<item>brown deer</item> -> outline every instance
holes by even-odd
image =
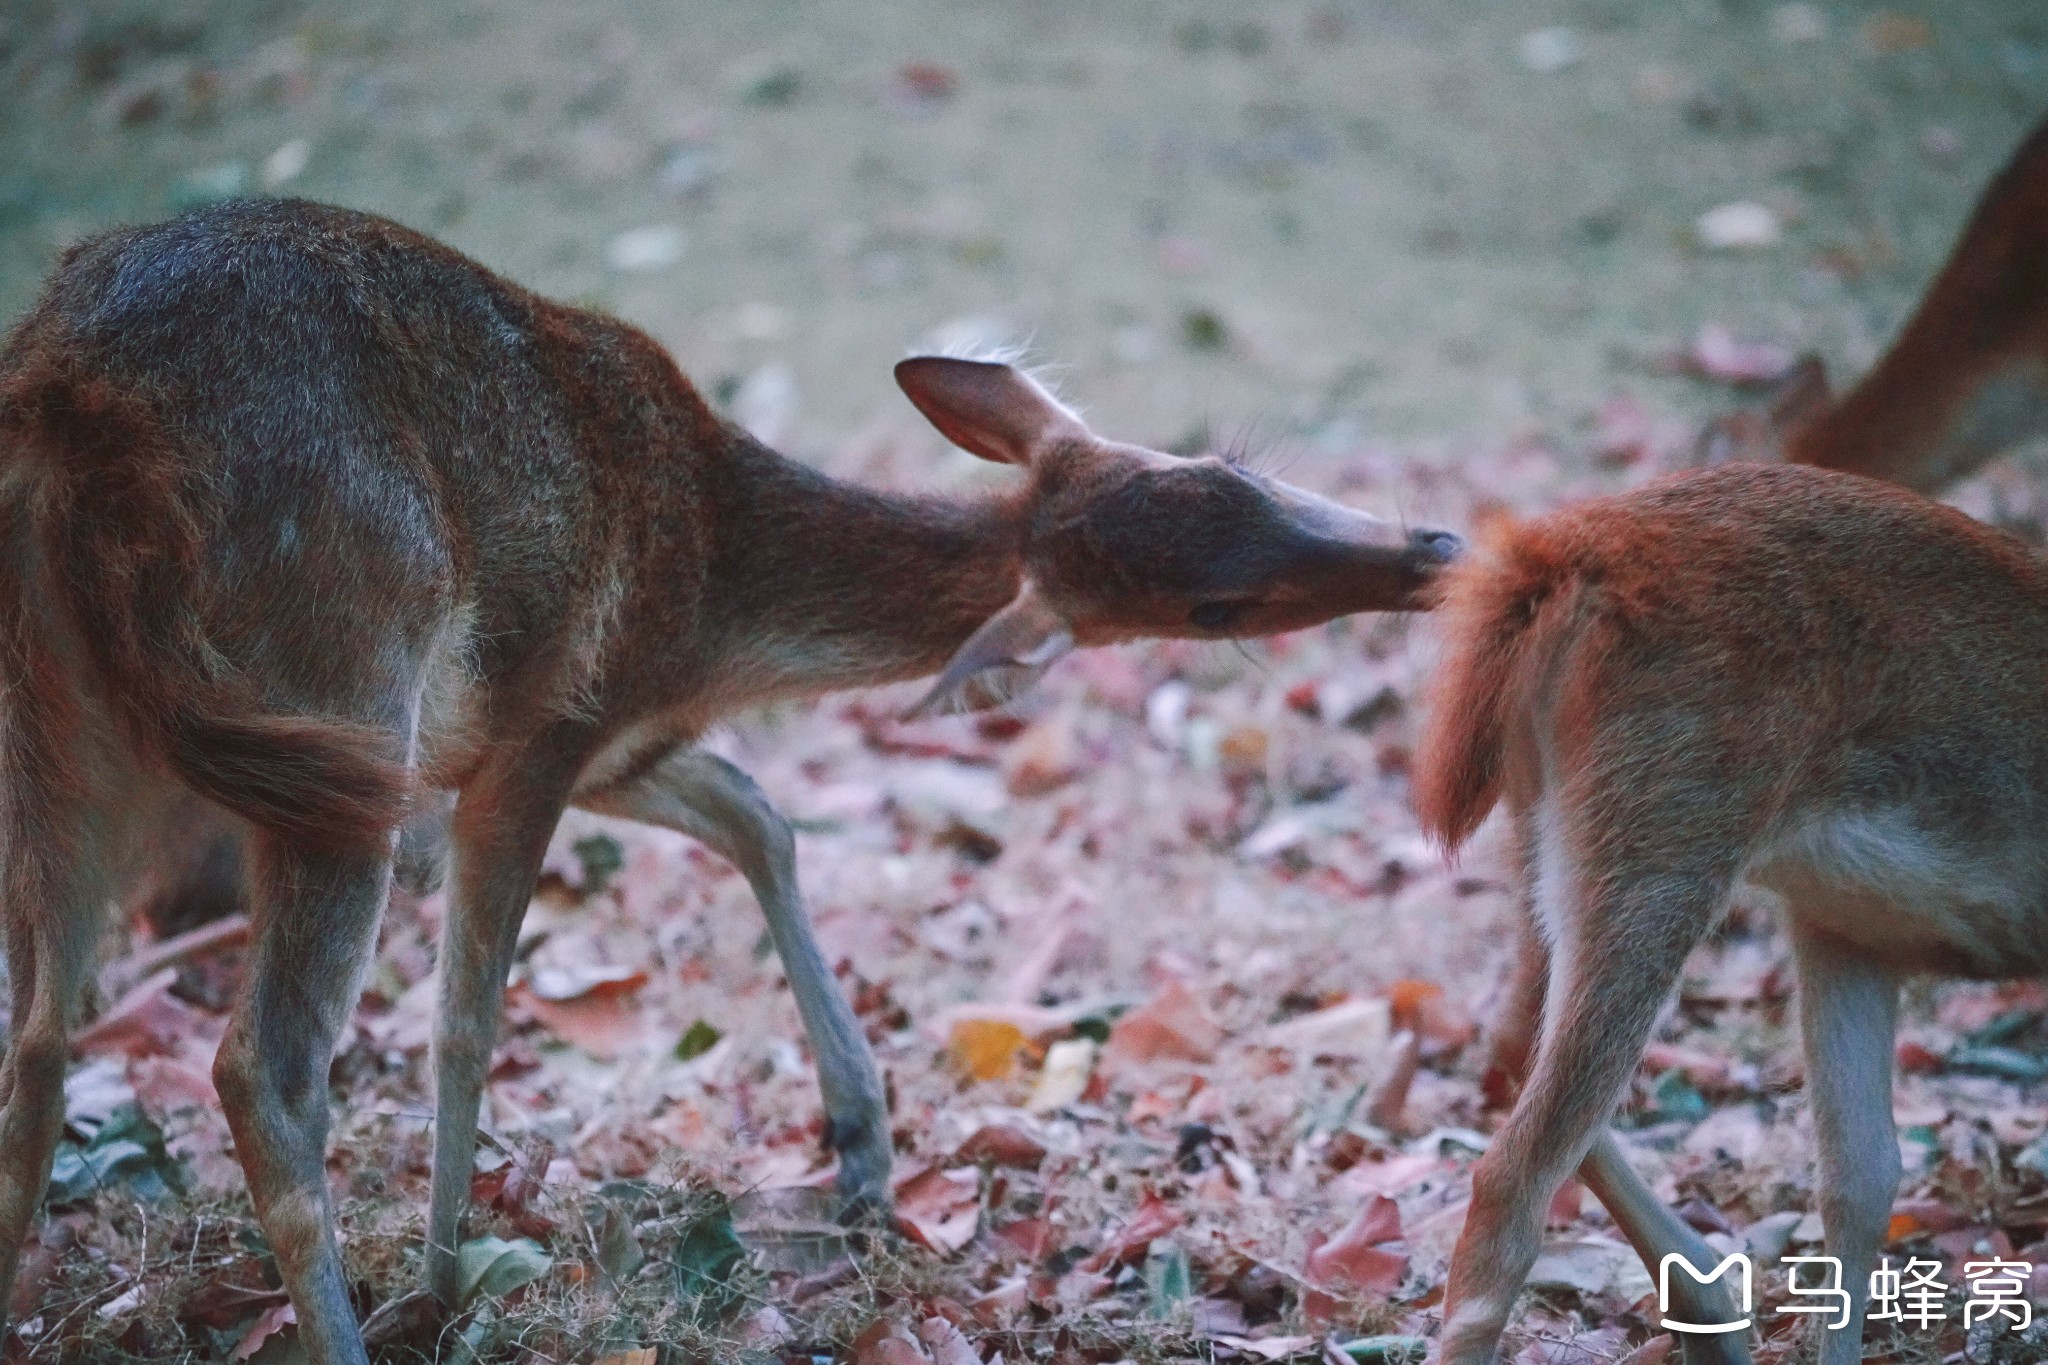
[[[2048,431],[2048,122],[2033,130],[1985,190],[1947,262],[1888,351],[1850,392],[1830,403],[1825,372],[1817,358],[1806,357],[1790,372],[1760,410],[1734,413],[1707,426],[1696,449],[1697,463],[1779,459],[1857,473],[1931,493],[1946,488],[2023,441]]]
[[[1903,489],[1840,473],[1784,464],[1707,470],[1505,528],[1444,577],[1440,607],[1448,647],[1415,768],[1417,808],[1427,828],[1453,850],[1505,799],[1526,877],[1523,898],[1538,983],[1519,1013],[1540,1018],[1540,1038],[1513,1111],[1474,1171],[1472,1203],[1451,1264],[1441,1359],[1461,1365],[1489,1363],[1540,1241],[1547,1201],[1583,1158],[1625,1194],[1644,1193],[1604,1130],[1685,960],[1745,883],[1777,894],[1795,950],[1827,1252],[1842,1262],[1848,1322],[1820,1334],[1821,1365],[1859,1361],[1866,1290],[1901,1172],[1890,1098],[1897,988],[1912,973],[1987,978],[2040,974],[2048,955],[2048,560],[2013,537]],[[1675,1252],[1707,1273],[1721,1262],[1660,1207],[1623,1204],[1614,1213],[1653,1266]],[[1739,1334],[1690,1338],[1688,1359],[1748,1359]],[[1726,1302],[1706,1295],[1686,1307],[1692,1324],[1729,1323]]]
[[[900,386],[950,440],[1021,473],[1013,487],[965,501],[894,495],[834,481],[777,455],[715,416],[656,343],[618,320],[540,299],[437,243],[382,219],[301,201],[236,202],[76,246],[0,352],[0,677],[6,688],[0,771],[14,1037],[0,1072],[0,1300],[45,1185],[60,1127],[67,1032],[106,901],[133,877],[138,835],[198,796],[233,815],[244,833],[253,924],[246,984],[214,1072],[254,1202],[315,1362],[365,1360],[334,1237],[324,1166],[330,1056],[370,956],[402,819],[431,793],[456,792],[435,1050],[437,1118],[427,1261],[430,1288],[450,1301],[478,1109],[516,935],[550,835],[565,805],[666,826],[701,838],[741,868],[760,900],[815,1053],[841,1189],[854,1204],[886,1204],[890,1147],[882,1088],[858,1027],[813,940],[797,889],[791,831],[745,774],[691,744],[715,719],[760,700],[942,674],[928,704],[998,698],[1070,649],[1152,635],[1224,639],[1299,628],[1351,611],[1407,608],[1458,544],[1445,532],[1405,531],[1212,458],[1185,460],[1102,439],[1022,372],[1005,365],[925,356],[897,365]]]

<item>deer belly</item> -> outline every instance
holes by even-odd
[[[2048,921],[2038,857],[2031,847],[1959,840],[1928,828],[1906,808],[1838,812],[1804,822],[1763,851],[1748,868],[1747,879],[1782,896],[1789,921],[1865,951],[1872,959],[1905,973],[1925,972],[1984,979],[2037,974],[2048,969]]]

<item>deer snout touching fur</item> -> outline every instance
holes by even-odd
[[[214,1071],[239,1157],[311,1359],[325,1365],[366,1360],[335,1239],[324,1168],[330,1055],[363,979],[405,822],[453,800],[433,1058],[436,1116],[425,1273],[432,1291],[451,1303],[480,1102],[517,935],[552,830],[567,805],[687,832],[736,864],[758,897],[814,1053],[842,1193],[853,1211],[886,1206],[891,1148],[883,1082],[806,919],[790,827],[744,772],[692,746],[710,724],[744,706],[940,674],[934,704],[987,701],[1039,672],[1069,648],[1151,635],[1240,636],[1415,602],[1452,544],[1442,533],[1406,534],[1217,461],[1179,459],[1100,438],[1028,376],[1008,366],[925,356],[897,367],[902,390],[953,441],[1018,473],[978,499],[905,496],[836,481],[778,455],[716,416],[654,341],[617,320],[536,297],[437,243],[382,219],[301,201],[229,203],[76,246],[0,351],[0,865],[15,1028],[0,1080],[0,1303],[44,1188],[61,1126],[66,1040],[104,905],[138,880],[138,851],[202,799],[235,820],[253,918],[247,982]]]
[[[1501,800],[1519,846],[1531,950],[1515,1012],[1538,1036],[1514,1110],[1475,1170],[1472,1205],[1451,1266],[1441,1358],[1449,1365],[1488,1365],[1535,1253],[1554,1189],[1579,1165],[1652,1268],[1674,1251],[1707,1272],[1721,1260],[1650,1196],[1604,1130],[1684,962],[1745,882],[1776,893],[1795,949],[1810,1102],[1818,1141],[1819,1210],[1854,1306],[1847,1328],[1820,1333],[1821,1365],[1859,1361],[1864,1300],[1900,1172],[1890,1097],[1896,993],[1905,976],[2035,976],[2048,967],[2048,560],[2009,536],[1904,490],[1860,477],[1793,466],[1728,466],[1507,527],[1446,574],[1440,608],[1447,649],[1415,767],[1417,808],[1428,830],[1454,850]],[[1740,1336],[1689,1339],[1687,1360],[1746,1361]],[[1734,1321],[1706,1300],[1692,1322]]]

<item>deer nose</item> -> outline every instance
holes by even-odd
[[[1461,555],[1466,545],[1462,538],[1452,532],[1437,530],[1419,530],[1411,533],[1410,540],[1411,549],[1440,563],[1448,563]]]

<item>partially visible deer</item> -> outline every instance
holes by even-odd
[[[928,705],[998,698],[1073,648],[1155,635],[1221,639],[1293,629],[1353,611],[1407,608],[1458,544],[1448,533],[1404,530],[1214,459],[1185,460],[1101,439],[1023,373],[1001,364],[918,357],[895,372],[908,397],[953,442],[1022,476],[1003,490],[965,501],[893,495],[834,481],[773,453],[712,413],[656,343],[620,321],[539,299],[431,240],[367,215],[295,201],[226,204],[75,247],[0,353],[0,797],[14,1035],[0,1077],[0,1302],[45,1185],[60,1129],[67,1032],[106,901],[137,874],[143,832],[200,796],[237,818],[246,839],[253,927],[246,985],[214,1072],[258,1214],[315,1362],[365,1361],[337,1249],[323,1164],[330,1056],[369,959],[401,820],[432,792],[457,791],[435,1046],[437,1110],[427,1269],[431,1289],[451,1301],[480,1100],[516,935],[551,832],[567,804],[689,832],[735,862],[758,895],[816,1056],[842,1191],[855,1203],[886,1204],[890,1143],[882,1088],[858,1027],[812,937],[798,892],[790,829],[743,772],[691,745],[712,721],[750,703],[941,673]]]
[[[1885,355],[1846,395],[1831,403],[1824,369],[1816,358],[1804,358],[1759,410],[1731,414],[1707,426],[1695,455],[1700,463],[1777,458],[1861,474],[1931,493],[1948,487],[2015,445],[2048,431],[2048,122],[2032,132],[1987,187],[1940,274]]]
[[[1641,1190],[1604,1131],[1684,962],[1745,882],[1778,894],[1795,951],[1827,1253],[1841,1259],[1853,1309],[1847,1328],[1820,1333],[1821,1365],[1860,1361],[1865,1295],[1901,1171],[1890,1103],[1898,983],[1914,973],[1992,979],[2048,970],[2048,557],[1954,510],[1874,480],[1787,464],[1706,470],[1508,527],[1446,574],[1440,607],[1448,648],[1415,767],[1417,808],[1428,830],[1455,850],[1504,799],[1526,873],[1524,904],[1545,969],[1535,1003],[1542,1034],[1514,1110],[1475,1169],[1472,1202],[1451,1266],[1441,1359],[1461,1365],[1489,1363],[1538,1247],[1548,1200],[1582,1159],[1619,1163],[1622,1188]],[[1632,1235],[1654,1264],[1674,1250],[1710,1270],[1720,1258],[1659,1229],[1655,1208],[1627,1210]],[[1712,1358],[1747,1359],[1732,1335]]]

